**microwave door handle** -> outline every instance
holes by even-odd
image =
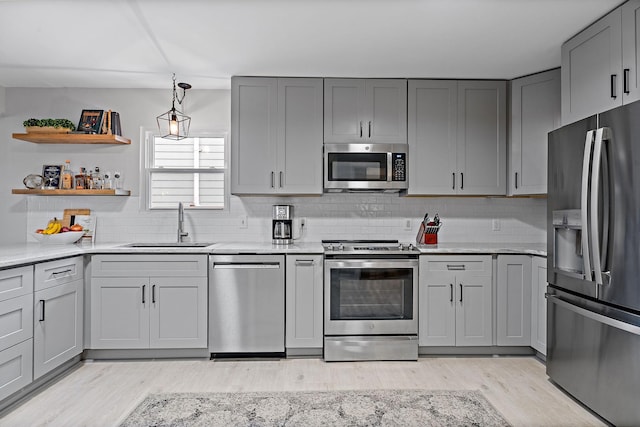
[[[581,193],[581,232],[582,250],[584,269],[584,279],[589,281],[593,280],[593,276],[591,268],[590,256],[589,219],[589,181],[591,169],[591,157],[593,145],[593,141],[595,132],[594,130],[587,131],[584,147]]]

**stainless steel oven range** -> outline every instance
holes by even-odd
[[[383,360],[418,360],[418,306],[418,263],[419,251],[411,244],[402,244],[395,240],[379,241],[368,240],[330,241],[324,240],[323,245],[325,250],[324,311],[324,357],[326,361]]]

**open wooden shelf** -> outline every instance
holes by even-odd
[[[89,189],[83,189],[79,190],[73,189],[12,189],[12,194],[34,195],[51,196],[130,196],[130,190],[102,189],[103,190]]]
[[[132,142],[129,139],[119,135],[93,134],[59,133],[13,133],[12,138],[22,140],[34,143],[49,144],[111,144],[128,145]]]

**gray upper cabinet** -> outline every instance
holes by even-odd
[[[457,93],[457,82],[448,80],[409,80],[408,85],[408,113],[409,169],[409,186],[407,194],[413,195],[432,194],[455,194],[453,175],[456,171]]]
[[[324,141],[331,143],[407,143],[407,81],[403,79],[339,79],[329,78],[324,80]]]
[[[616,9],[562,45],[562,120],[564,125],[596,113],[621,105],[622,100],[621,89],[622,54],[621,37],[621,9]]]
[[[408,88],[408,128],[410,155],[408,195],[506,195],[506,81],[450,81],[410,80]]]
[[[231,152],[231,194],[322,194],[322,131],[323,79],[232,77]]]
[[[640,87],[638,67],[640,60],[640,0],[631,0],[611,12],[563,44],[562,49],[562,123],[566,124],[603,111],[640,99]]]
[[[622,90],[623,96],[623,103],[627,103],[640,100],[640,0],[631,0],[621,6],[622,18],[622,46],[623,86]]]
[[[508,195],[547,194],[547,133],[560,126],[560,69],[556,69],[513,80],[511,86],[510,164],[508,178],[509,184]]]

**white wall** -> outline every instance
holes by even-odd
[[[169,108],[171,92],[158,90],[33,89],[8,88],[6,92],[7,112],[0,119],[0,191],[3,195],[0,210],[0,220],[5,226],[1,243],[32,241],[31,231],[43,226],[52,216],[61,216],[64,208],[90,208],[98,217],[97,240],[104,242],[141,241],[173,241],[176,237],[177,213],[172,211],[144,211],[139,209],[139,126],[152,130],[156,128],[155,117]],[[444,225],[439,237],[441,242],[522,242],[543,243],[546,238],[546,200],[521,198],[438,198],[400,197],[396,194],[333,194],[314,197],[232,197],[229,209],[222,211],[186,211],[187,230],[193,239],[201,241],[271,241],[271,208],[272,204],[292,204],[296,218],[308,218],[304,242],[333,238],[380,238],[413,241],[420,221],[425,212],[441,214]],[[110,109],[120,112],[124,135],[132,139],[131,146],[34,144],[11,139],[11,132],[23,132],[22,121],[28,118],[69,118],[76,123],[82,109]],[[102,170],[120,170],[123,174],[126,188],[131,189],[132,197],[51,197],[10,195],[11,188],[22,188],[22,177],[30,173],[39,173],[44,163],[62,163],[70,159],[74,168],[100,166]],[[201,131],[230,131],[230,92],[225,90],[200,91],[193,89],[187,95],[185,112],[192,116],[192,134]],[[248,216],[248,228],[241,228],[239,217]],[[499,219],[500,231],[492,231],[492,219]],[[411,229],[405,230],[405,219],[411,219]]]

